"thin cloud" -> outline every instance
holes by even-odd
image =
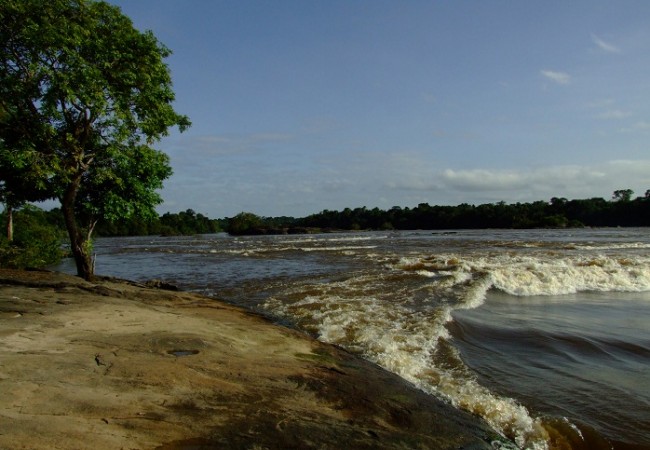
[[[646,121],[638,121],[631,126],[623,128],[619,130],[624,133],[639,132],[645,132],[650,131],[650,122]]]
[[[182,154],[184,158],[188,158],[188,154],[196,154],[197,152],[203,155],[228,155],[245,153],[250,152],[261,151],[269,146],[280,143],[292,141],[296,136],[286,133],[278,133],[270,132],[268,133],[236,134],[210,135],[184,136],[175,143],[172,153]]]
[[[591,37],[592,37],[592,41],[598,46],[598,48],[605,52],[610,53],[621,53],[621,50],[617,47],[612,44],[609,43],[604,41],[596,35],[592,34]]]
[[[456,198],[471,202],[482,201],[492,202],[504,199],[510,201],[527,201],[544,199],[559,195],[569,198],[584,198],[601,195],[606,197],[615,189],[625,186],[640,191],[646,189],[650,167],[650,160],[615,160],[593,165],[567,165],[540,167],[531,169],[494,170],[485,168],[464,170],[445,169],[437,171],[430,171],[427,176],[399,177],[399,181],[387,185],[389,189],[411,191],[427,193],[432,197],[443,194],[447,200]]]
[[[570,83],[572,77],[568,73],[564,72],[548,70],[541,70],[541,75],[550,80],[558,84],[565,85]]]
[[[597,116],[598,118],[606,120],[619,120],[629,117],[633,114],[628,111],[624,111],[615,109],[605,111]]]
[[[440,174],[440,177],[447,186],[464,191],[501,190],[519,189],[526,185],[526,179],[522,174],[514,172],[504,171],[493,171],[480,169],[476,170],[464,170],[456,171],[451,169],[447,169]]]
[[[616,102],[615,100],[611,98],[606,98],[608,99],[604,99],[596,100],[586,103],[585,107],[592,109],[597,109],[606,108],[611,106],[615,104]]]
[[[433,104],[437,102],[436,96],[429,92],[423,92],[421,95],[421,97],[422,101],[429,104]]]

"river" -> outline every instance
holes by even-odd
[[[392,371],[427,392],[478,415],[524,449],[650,449],[650,229],[632,229],[403,231],[240,237],[222,234],[187,237],[149,237],[101,238],[96,241],[96,273],[135,280],[158,279],[264,313],[279,322],[303,330],[321,340],[339,345]],[[57,269],[74,273],[69,260]]]

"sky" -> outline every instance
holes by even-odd
[[[244,211],[264,216],[306,216],[326,209],[414,207],[419,204],[442,205],[527,202],[562,197],[570,199],[598,197],[609,199],[615,189],[633,189],[641,197],[650,187],[650,3],[646,0],[444,1],[392,0],[112,0],[140,30],[149,30],[174,53],[167,59],[176,95],[175,110],[190,117],[193,127],[181,134],[175,130],[155,146],[169,155],[175,175],[165,181],[159,213],[192,209],[213,218],[231,217]]]

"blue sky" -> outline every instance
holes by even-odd
[[[113,0],[140,30],[151,30],[174,54],[167,60],[173,76],[177,111],[189,116],[194,126],[183,134],[173,133],[157,145],[171,157],[174,174],[165,184],[160,212],[192,209],[217,219],[246,211],[265,216],[304,216],[324,209],[413,207],[420,203],[447,205],[547,200],[554,196],[571,198],[610,197],[614,189],[630,188],[642,196],[650,185],[650,1],[431,1],[331,0],[323,1]]]

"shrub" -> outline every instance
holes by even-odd
[[[32,206],[28,206],[23,209],[14,213],[14,241],[10,243],[4,235],[0,240],[0,266],[15,268],[40,268],[58,263],[64,254],[62,247],[62,230],[47,222],[46,214],[41,210]],[[1,216],[2,223],[6,223],[6,218],[4,212]]]

